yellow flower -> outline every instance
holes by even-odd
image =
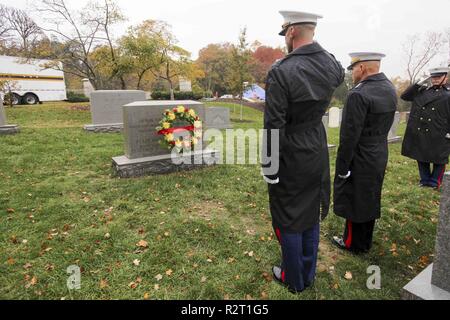
[[[170,127],[170,123],[166,122],[164,122],[162,126],[164,130],[165,129],[169,129]]]
[[[200,121],[195,121],[194,123],[194,127],[197,128],[201,128],[202,126],[202,122]]]
[[[194,136],[197,138],[201,138],[202,134],[202,131],[200,130],[195,130],[194,132]]]
[[[194,137],[192,139],[192,143],[193,145],[197,145],[198,143],[198,139]]]
[[[173,114],[172,112],[168,114],[169,121],[170,120],[172,121],[175,120],[176,117],[174,113]]]
[[[196,117],[196,113],[195,110],[191,109],[190,108],[189,113],[190,116],[195,118]]]
[[[182,141],[181,140],[177,140],[175,143],[175,145],[177,148],[181,148],[182,146]]]
[[[177,109],[178,114],[179,113],[183,113],[185,110],[184,106],[178,106]]]
[[[174,140],[174,135],[171,133],[170,133],[166,135],[165,136],[166,141],[170,142]]]

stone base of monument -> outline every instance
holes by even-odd
[[[123,123],[118,123],[114,124],[108,124],[90,125],[86,125],[84,126],[84,130],[89,132],[96,133],[115,133],[122,132],[123,130]]]
[[[19,126],[15,125],[3,125],[5,126],[0,126],[0,135],[14,134],[19,132],[20,130]]]
[[[402,295],[402,300],[450,300],[450,293],[432,284],[432,279],[433,265],[431,265],[421,273],[407,285],[403,288]]]
[[[197,169],[213,165],[218,161],[220,154],[218,150],[206,150],[185,154],[174,159],[173,160],[171,154],[140,158],[134,159],[130,159],[125,156],[116,157],[112,159],[112,164],[114,173],[121,178],[128,178],[139,177],[147,175],[161,174],[165,174],[179,171],[183,171]]]

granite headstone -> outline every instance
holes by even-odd
[[[20,131],[19,127],[16,125],[8,125],[7,123],[6,114],[4,109],[2,96],[0,94],[0,135],[12,134],[16,133]]]
[[[159,143],[162,137],[155,130],[164,114],[165,110],[174,108],[181,105],[190,109],[194,109],[201,119],[204,119],[205,113],[205,108],[203,104],[193,101],[142,101],[128,104],[123,107],[125,150],[125,155],[113,158],[113,167],[117,175],[123,178],[136,177],[144,175],[166,173],[183,170],[188,170],[198,168],[209,164],[212,160],[219,156],[215,150],[204,150],[184,156],[189,158],[198,157],[202,157],[208,160],[206,164],[205,160],[200,164],[196,161],[191,161],[191,164],[178,165],[174,163],[170,150],[162,147]]]
[[[401,137],[397,135],[398,128],[400,123],[400,119],[401,117],[400,112],[396,112],[394,119],[394,121],[388,135],[388,142],[391,143],[397,143],[402,141],[402,139]]]
[[[329,128],[339,128],[342,120],[342,114],[341,109],[340,109],[336,107],[332,107],[329,111],[329,125],[328,123]]]
[[[322,118],[322,122],[326,131],[327,135],[327,140],[328,138],[328,131],[329,119],[329,115],[324,115]],[[336,145],[333,145],[328,143],[328,148],[331,149],[336,148]]]
[[[406,300],[450,300],[450,172],[447,172],[444,177],[444,182],[442,190],[439,220],[437,231],[437,235],[435,255],[435,262],[427,268],[414,279],[409,284],[403,288],[402,297]]]
[[[144,91],[134,90],[99,90],[97,91],[93,91],[90,96],[92,121],[93,125],[87,125],[84,127],[86,131],[97,132],[120,132],[123,128],[123,114],[122,107],[126,104],[137,101],[146,101],[146,95]]]
[[[205,125],[207,128],[216,129],[230,129],[233,127],[230,122],[230,109],[225,107],[209,107],[205,109]]]

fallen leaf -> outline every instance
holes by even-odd
[[[148,248],[148,242],[144,240],[142,240],[140,241],[136,244],[138,247],[144,248]]]
[[[346,275],[343,277],[347,280],[352,280],[353,278],[352,273],[348,271],[344,274]]]
[[[12,208],[8,208],[7,211],[7,213],[13,213],[16,211]]]
[[[108,287],[108,281],[105,279],[101,279],[100,281],[100,285],[99,285],[101,289],[103,289],[107,287]]]
[[[202,284],[203,283],[207,281],[207,277],[203,276],[201,279]]]
[[[164,273],[168,276],[171,276],[173,272],[170,268],[169,270],[168,270]]]
[[[146,300],[149,300],[150,296],[150,294],[149,293],[145,293],[143,297],[145,301]]]
[[[159,284],[155,284],[154,287],[155,290],[159,290],[160,287]]]
[[[47,264],[45,267],[45,270],[48,271],[53,271],[55,268],[55,266],[51,264]]]
[[[27,263],[22,267],[25,269],[29,269],[33,266],[32,265],[31,263]]]
[[[136,259],[133,261],[133,263],[135,266],[139,266],[140,264],[140,260]]]
[[[10,257],[9,259],[8,257],[7,264],[10,265],[14,265],[15,263],[15,259]]]
[[[267,282],[272,282],[272,277],[269,273],[265,272],[262,274],[262,276],[265,280]]]
[[[163,278],[164,277],[160,274],[159,274],[155,276],[155,278],[157,281],[161,281]]]

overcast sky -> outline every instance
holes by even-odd
[[[307,11],[322,14],[325,18],[320,20],[317,31],[317,40],[346,66],[349,60],[348,51],[377,51],[386,53],[387,57],[383,64],[383,70],[389,76],[405,75],[405,65],[402,46],[408,35],[430,31],[442,31],[450,27],[450,0],[434,0],[430,1],[418,0],[399,1],[395,0],[262,0],[117,0],[129,20],[117,32],[124,32],[127,25],[137,24],[146,19],[163,20],[171,24],[180,45],[192,53],[193,58],[198,57],[198,51],[209,43],[228,42],[236,42],[240,29],[247,26],[249,43],[257,40],[264,44],[272,46],[284,46],[284,38],[277,35],[284,20],[277,11],[286,10]],[[0,0],[0,3],[24,9],[30,8],[29,4],[39,0]],[[433,63],[440,65],[447,63],[449,56],[448,49]],[[65,0],[75,8],[81,8],[88,0]],[[32,12],[28,12],[34,17],[38,19]]]

